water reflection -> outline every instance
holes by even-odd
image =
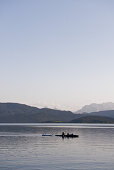
[[[56,124],[50,126],[49,124],[45,126],[45,124],[41,125],[37,124],[32,124],[23,125],[25,124],[17,125],[10,125],[0,125],[0,169],[25,169],[29,170],[36,169],[67,169],[71,170],[72,169],[103,169],[112,170],[114,165],[114,126],[98,125],[84,125],[74,126],[70,125],[66,126],[62,125],[56,126]],[[48,137],[43,137],[42,134],[60,134],[64,131],[66,133],[70,133],[79,134],[79,138],[68,138],[63,139],[59,137],[54,136]]]

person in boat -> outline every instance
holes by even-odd
[[[64,131],[63,133],[62,131],[62,137],[66,136],[65,135]]]
[[[69,137],[69,133],[67,133],[68,138]]]

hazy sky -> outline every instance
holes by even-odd
[[[94,102],[98,103],[107,102],[114,102],[114,0],[0,0],[0,102],[16,102],[34,105],[41,107],[49,107],[75,111],[85,104],[89,104]]]

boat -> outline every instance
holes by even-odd
[[[51,134],[42,134],[42,136],[54,136]]]
[[[62,135],[64,134],[60,135],[55,135],[55,136],[65,138],[78,138],[79,136],[80,135],[68,134],[64,135],[66,134]],[[54,136],[53,134],[42,134],[42,136]]]
[[[75,138],[79,137],[79,135],[69,134],[67,135],[54,135],[56,136],[64,138]]]

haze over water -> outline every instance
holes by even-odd
[[[114,164],[114,125],[86,124],[38,124],[0,124],[0,169],[7,170],[11,169],[12,170],[45,170],[43,169],[50,170],[113,170]],[[69,139],[61,139],[63,138],[53,136],[49,137],[43,137],[42,134],[61,134],[62,131],[77,134],[79,134],[79,138]]]

